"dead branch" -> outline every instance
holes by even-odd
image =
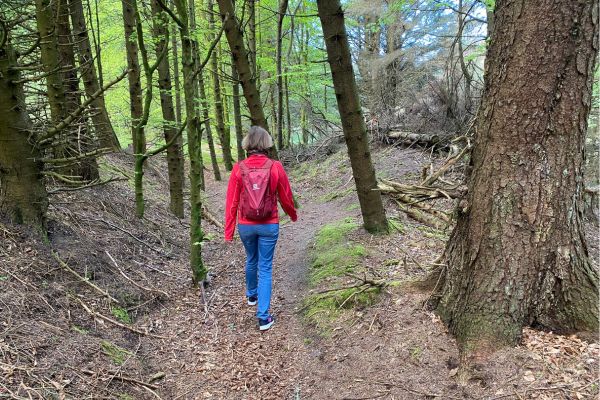
[[[138,288],[148,292],[155,292],[161,294],[167,298],[171,297],[165,292],[161,290],[152,288],[148,288],[141,285],[136,282],[131,278],[124,273],[119,267],[116,261],[106,249],[105,252],[110,259],[113,263],[115,267],[121,275],[131,283]]]
[[[106,297],[111,301],[117,303],[121,303],[113,297],[106,291],[102,289],[93,283],[88,279],[82,276],[74,270],[67,265],[59,256],[57,252],[52,251],[52,255],[57,261],[61,267],[76,277],[82,282],[86,284],[101,294]]]
[[[119,327],[120,327],[138,334],[150,337],[161,339],[171,339],[164,336],[156,335],[143,331],[133,327],[128,326],[93,310],[88,307],[82,300],[76,297],[70,296],[75,298],[79,302],[86,312],[95,317],[101,319]]]
[[[221,229],[224,229],[224,225],[209,211],[205,205],[202,205],[202,214],[205,219],[217,227]]]

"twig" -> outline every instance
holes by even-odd
[[[90,218],[90,220],[96,221],[98,222],[102,222],[110,226],[127,234],[140,243],[146,246],[152,250],[160,254],[164,254],[164,252],[160,250],[158,250],[151,245],[135,236],[134,234],[119,226],[105,220],[101,219]]]
[[[116,375],[114,376],[109,379],[114,379],[119,380],[124,382],[128,382],[132,383],[145,387],[155,390],[157,390],[160,388],[158,386],[150,383],[147,383],[131,377],[123,375]],[[89,370],[81,370],[84,374],[88,375],[93,376],[97,375],[97,373],[93,371]],[[99,377],[99,379],[102,379],[102,378]],[[104,378],[104,379],[108,379],[109,378]]]
[[[123,272],[119,267],[116,261],[110,254],[106,249],[105,252],[110,259],[113,263],[115,267],[122,276],[135,286],[145,291],[150,292],[156,292],[161,294],[168,298],[170,297],[167,293],[161,290],[152,288],[147,288],[139,284],[132,279]]]
[[[67,265],[59,256],[57,252],[52,251],[52,255],[57,261],[61,267],[76,277],[81,281],[89,286],[110,300],[116,303],[121,303],[113,297],[106,291],[102,289],[93,283],[88,279],[83,277],[74,270]]]
[[[93,316],[101,319],[111,323],[115,325],[141,335],[152,337],[160,339],[170,339],[167,337],[153,334],[134,328],[121,323],[92,310],[81,300],[76,297],[74,298],[80,303],[84,310]]]

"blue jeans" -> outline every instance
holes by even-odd
[[[269,311],[272,287],[272,265],[275,248],[278,239],[279,231],[279,224],[261,224],[253,225],[239,224],[238,229],[240,237],[245,249],[247,258],[246,263],[246,297],[257,296],[258,300],[256,316],[260,319],[267,319],[269,316]]]

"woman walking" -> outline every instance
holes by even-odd
[[[281,163],[268,158],[267,152],[273,145],[273,140],[266,130],[258,126],[252,126],[242,143],[242,148],[248,152],[248,158],[235,164],[230,176],[227,192],[225,214],[225,241],[232,242],[237,218],[239,235],[246,251],[246,293],[248,305],[257,305],[256,313],[260,331],[269,329],[276,319],[269,313],[272,285],[272,263],[279,232],[277,197],[285,213],[295,222],[297,217],[289,181]]]

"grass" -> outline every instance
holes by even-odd
[[[101,348],[103,353],[108,356],[115,365],[119,366],[123,364],[128,357],[132,355],[132,353],[125,349],[110,342],[104,339],[101,343]]]
[[[345,197],[354,191],[356,189],[355,188],[351,186],[347,188],[342,190],[341,190],[328,193],[323,196],[321,196],[320,201],[326,203],[324,202],[329,202],[334,200],[338,198],[342,198]]]

